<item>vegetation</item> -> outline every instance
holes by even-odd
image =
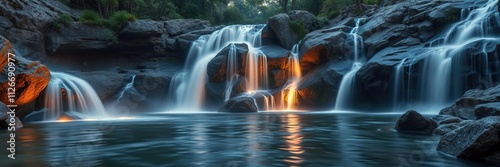
[[[290,24],[290,28],[294,34],[295,33],[299,38],[300,39],[302,39],[308,32],[308,30],[306,29],[304,21],[300,20],[302,21],[291,21]]]
[[[72,22],[73,24],[74,20],[70,15],[66,14],[60,14],[59,16],[53,23],[54,28],[59,32],[61,32],[61,31],[64,25],[65,26],[69,26]]]
[[[284,12],[288,12],[292,10],[306,10],[316,15],[328,18],[332,18],[338,15],[342,8],[351,5],[357,5],[360,10],[362,3],[371,4],[380,4],[381,0],[59,0],[76,9],[86,10],[88,15],[88,11],[96,11],[90,16],[84,17],[83,21],[89,24],[100,24],[95,14],[100,18],[111,19],[116,11],[125,11],[142,19],[151,19],[156,20],[186,18],[194,18],[208,20],[213,24],[245,24],[266,23],[269,17]]]
[[[94,11],[90,10],[83,10],[79,20],[79,22],[90,25],[103,25],[104,23],[103,19],[102,18],[99,14]]]
[[[136,17],[126,11],[117,11],[107,20],[107,24],[110,28],[115,30],[119,30],[129,21],[135,21],[136,19]]]

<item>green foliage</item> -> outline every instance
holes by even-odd
[[[234,7],[229,7],[223,14],[224,18],[224,22],[227,23],[237,23],[243,20],[244,18],[244,16],[238,8]]]
[[[380,5],[382,2],[382,0],[364,0],[364,4],[371,5]]]
[[[320,29],[328,25],[329,23],[329,19],[327,17],[320,16],[316,17],[313,21],[313,29]]]
[[[300,39],[302,39],[308,32],[308,30],[306,29],[304,21],[300,20],[302,21],[291,21],[290,24],[290,28],[294,34],[295,33],[299,38]]]
[[[74,20],[70,15],[63,13],[58,15],[60,16],[55,20],[54,19],[53,25],[58,32],[62,32],[61,31],[63,27],[63,26],[67,26],[72,25],[70,24],[74,22]]]
[[[103,25],[104,23],[103,19],[102,18],[99,14],[94,11],[90,10],[83,10],[79,20],[79,22],[90,25]]]
[[[115,30],[119,30],[129,21],[135,21],[138,19],[133,15],[131,14],[126,11],[116,11],[107,21],[107,26]]]
[[[353,1],[351,0],[325,0],[322,5],[320,16],[323,16],[331,19],[339,15],[342,9],[343,8],[345,7],[353,4]]]

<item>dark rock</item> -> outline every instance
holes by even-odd
[[[67,27],[63,27],[60,32],[54,31],[49,34],[47,38],[47,48],[49,52],[56,53],[74,53],[89,52],[92,50],[97,51],[95,52],[101,51],[107,48],[112,44],[110,38],[113,32],[112,30],[102,27],[89,25],[77,22],[74,22],[73,24]]]
[[[57,121],[69,121],[78,120],[82,120],[87,118],[86,116],[80,113],[76,112],[75,112],[69,111],[71,112],[65,112],[61,113],[61,114],[57,119]]]
[[[473,120],[477,118],[482,118],[488,116],[489,114],[496,115],[494,109],[498,102],[500,102],[500,85],[483,90],[477,89],[473,89],[468,91],[459,99],[451,106],[444,109],[440,112],[440,115],[444,114],[456,116],[465,119]]]
[[[256,104],[254,99],[251,97],[237,97],[232,99],[231,99],[224,103],[224,105],[217,111],[220,112],[235,112],[239,113],[244,112],[257,112],[258,110],[258,108]]]
[[[291,22],[289,15],[285,14],[286,13],[281,13],[270,18],[267,25],[269,25],[273,31],[277,38],[281,46],[282,46],[287,49],[292,49],[292,46],[299,41],[298,36],[294,33],[292,31],[290,27],[290,20]]]
[[[475,116],[479,119],[490,116],[500,116],[500,102],[495,102],[497,103],[490,103],[478,105],[474,110]]]
[[[463,120],[461,119],[460,118],[449,115],[438,115],[432,118],[434,120],[440,125],[446,124],[459,123]]]
[[[164,27],[169,34],[171,36],[175,36],[197,30],[201,30],[210,27],[210,23],[208,21],[204,21],[197,19],[176,19],[172,20],[168,20],[164,22]]]
[[[119,92],[119,91],[126,83],[122,82],[124,81],[124,75],[117,75],[116,72],[112,71],[106,71],[84,72],[77,72],[73,71],[70,73],[88,82],[94,89],[101,100],[105,102],[112,100],[112,97]]]
[[[128,22],[124,27],[120,33],[120,35],[126,36],[143,38],[144,37],[158,37],[162,35],[163,33],[164,27],[162,23],[163,22],[159,22],[151,20],[138,20],[136,21]]]
[[[288,80],[288,65],[290,53],[291,52],[275,44],[270,44],[261,47],[260,50],[266,55],[267,59],[268,67],[268,71],[271,71],[273,80],[272,78],[270,85],[273,88],[277,88],[283,86]]]
[[[115,95],[118,98],[115,105],[117,112],[124,114],[131,112],[154,111],[162,111],[168,106],[164,105],[167,100],[168,89],[169,89],[171,78],[168,76],[156,74],[140,74],[135,77],[133,84],[131,88],[121,87],[120,91]],[[124,86],[132,82],[131,78],[130,80],[126,80]]]
[[[351,63],[346,62],[340,63],[333,63],[324,65],[310,72],[302,78],[297,89],[299,106],[303,109],[316,110],[326,110],[330,109],[334,107],[338,91],[342,78],[345,73],[349,71]]]
[[[395,128],[398,132],[409,133],[417,133],[428,134],[432,134],[435,129],[437,128],[437,124],[434,120],[427,118],[423,116],[419,113],[413,110],[410,110],[400,117],[396,124]]]
[[[306,29],[310,32],[315,30],[314,27],[314,21],[316,18],[313,14],[307,11],[297,10],[293,10],[288,13],[289,17],[291,21],[303,22]]]
[[[444,124],[437,127],[433,132],[433,134],[437,135],[441,135],[441,136],[446,134],[454,130],[459,128],[460,126],[456,123],[452,123],[450,124]]]
[[[481,160],[496,153],[500,148],[500,117],[496,116],[492,116],[472,122],[472,123],[465,126],[454,131],[448,133],[443,136],[440,141],[437,147],[437,150],[460,158],[469,159]]]
[[[48,110],[49,109],[46,108],[42,109],[38,111],[34,111],[26,116],[22,121],[26,123],[27,122],[34,122],[45,121],[45,117],[48,111]]]
[[[0,43],[3,43],[0,46],[0,68],[2,71],[1,73],[6,75],[0,75],[0,93],[6,96],[0,96],[0,101],[6,104],[15,104],[19,107],[16,110],[16,117],[22,118],[34,110],[34,105],[35,101],[39,95],[45,88],[48,84],[50,80],[50,72],[46,66],[37,61],[33,62],[26,59],[21,56],[22,55],[9,56],[9,53],[16,54],[13,49],[9,41],[4,38],[0,36]],[[8,76],[8,57],[15,59],[15,90],[16,94],[15,103],[11,103],[7,95],[10,87],[10,82]]]
[[[9,39],[15,46],[16,50],[23,54],[26,58],[39,58],[45,54],[44,32],[52,27],[53,21],[58,18],[60,13],[65,13],[70,15],[76,19],[80,12],[73,10],[59,1],[55,0],[33,0],[29,1],[9,0],[0,2],[0,11],[2,11],[0,15],[0,35]]]

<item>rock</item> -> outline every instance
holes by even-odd
[[[91,51],[98,52],[103,51],[109,47],[112,44],[111,37],[109,37],[113,35],[113,31],[104,27],[94,26],[89,25],[77,22],[73,22],[70,26],[64,27],[59,32],[53,31],[48,34],[47,41],[47,47],[48,51],[52,54],[75,54],[83,52],[92,53]]]
[[[0,96],[0,101],[6,104],[14,104],[18,106],[16,110],[16,117],[22,118],[34,110],[34,104],[41,91],[43,91],[48,84],[50,78],[50,72],[47,67],[39,62],[30,61],[24,58],[20,55],[11,56],[13,55],[9,56],[15,60],[15,89],[16,95],[14,103],[11,103],[8,96]],[[1,55],[0,56],[0,66],[2,73],[7,75],[0,75],[0,93],[6,95],[8,94],[9,88],[11,88],[9,78],[8,79],[9,66],[4,62],[8,62],[9,54],[7,53],[16,54],[13,49],[9,41],[4,38],[0,36],[0,43],[2,43],[0,50]]]
[[[303,22],[306,29],[310,32],[315,30],[314,23],[314,22],[316,18],[313,14],[307,11],[299,10],[293,10],[288,13],[288,15],[291,21]]]
[[[493,155],[499,150],[500,142],[500,116],[492,116],[490,117],[484,118],[473,122],[465,126],[454,131],[448,133],[443,136],[440,141],[437,147],[437,150],[460,158],[477,160],[481,160]]]
[[[26,116],[22,121],[26,123],[27,122],[35,122],[44,121],[46,120],[45,117],[48,111],[48,109],[46,108],[44,108],[38,111],[34,111]]]
[[[170,50],[177,51],[182,50],[187,52],[192,42],[198,39],[203,35],[207,35],[212,33],[224,27],[222,26],[218,26],[216,27],[209,27],[204,29],[198,30],[183,34],[173,37],[168,38],[168,40],[172,41],[170,42],[167,41],[167,48]],[[172,44],[170,44],[173,40],[176,41]]]
[[[125,81],[125,83],[116,94],[115,112],[126,114],[129,112],[157,111],[162,111],[168,106],[164,105],[167,100],[168,89],[169,89],[171,78],[168,76],[157,74],[141,74],[136,76],[133,82],[133,86],[131,88],[125,89],[125,85],[131,82],[131,78]]]
[[[298,36],[294,33],[292,31],[290,27],[290,18],[287,14],[283,13],[281,13],[270,18],[268,22],[269,28],[270,26],[276,36],[280,45],[286,49],[291,50],[294,44],[298,42],[299,41]]]
[[[351,63],[344,62],[342,63],[333,63],[324,65],[310,72],[302,78],[297,89],[298,96],[299,102],[298,106],[303,109],[314,110],[326,110],[330,109],[334,107],[338,91],[343,75],[349,71]]]
[[[433,134],[437,135],[441,135],[441,136],[446,134],[454,130],[459,128],[460,127],[459,125],[455,123],[450,123],[452,124],[446,124],[438,126],[433,132]]]
[[[71,71],[70,73],[88,82],[94,89],[99,97],[103,102],[107,102],[111,101],[113,96],[118,93],[123,86],[127,84],[128,83],[124,83],[124,75],[117,75],[116,72],[110,71],[105,71],[85,72],[81,72]]]
[[[490,116],[500,116],[500,102],[496,102],[494,103],[490,103],[478,105],[474,110],[475,116],[479,119]]]
[[[258,110],[258,108],[256,104],[254,99],[251,97],[238,97],[231,99],[224,103],[224,104],[219,110],[218,108],[218,112],[234,112],[238,113],[247,112],[257,112]]]
[[[345,27],[336,27],[332,28],[314,31],[306,35],[300,47],[300,52],[301,58],[300,63],[302,71],[306,73],[323,64],[324,64],[330,60],[343,60],[350,59],[349,51],[353,49],[352,45],[347,44],[346,41],[348,35],[344,32],[348,29]]]
[[[132,21],[127,23],[124,27],[120,33],[120,35],[132,37],[158,37],[162,35],[164,30],[164,25],[160,22],[155,21],[151,20],[139,20],[135,21]]]
[[[65,13],[71,15],[76,19],[80,12],[73,10],[59,1],[55,0],[34,0],[30,1],[10,0],[4,0],[0,5],[1,14],[0,15],[0,35],[9,39],[15,46],[15,48],[27,58],[39,58],[45,54],[44,32],[51,27],[54,20],[59,17],[59,13]]]
[[[270,84],[271,88],[278,88],[284,85],[288,80],[288,66],[290,51],[283,48],[275,44],[270,44],[268,45],[263,46],[259,49],[267,56],[268,70],[269,71],[271,71],[272,75],[272,80],[270,80]]]
[[[168,20],[164,22],[164,27],[171,37],[172,36],[176,36],[178,35],[187,33],[192,31],[206,29],[204,28],[210,27],[210,23],[208,21],[204,21],[197,19],[175,19],[173,20]]]
[[[80,113],[76,112],[69,111],[71,112],[65,112],[61,113],[61,114],[57,119],[57,121],[63,122],[67,122],[75,120],[82,120],[87,118],[86,116]]]
[[[395,128],[398,132],[409,133],[417,133],[428,134],[432,134],[435,129],[437,128],[437,124],[434,120],[427,118],[423,116],[419,113],[413,110],[410,110],[400,117],[397,122]]]

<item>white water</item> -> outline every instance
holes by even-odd
[[[395,67],[395,71],[394,75],[395,77],[394,82],[393,101],[394,110],[397,111],[401,102],[401,99],[402,89],[404,89],[404,87],[402,87],[404,83],[404,70],[403,66],[407,59],[408,58],[405,58],[401,60],[401,62],[396,66]]]
[[[205,87],[207,71],[207,66],[210,60],[214,58],[222,49],[232,43],[246,43],[249,48],[249,53],[247,57],[247,85],[247,89],[258,90],[263,83],[267,83],[267,81],[260,80],[266,76],[258,76],[259,72],[253,71],[254,65],[261,67],[267,67],[265,56],[261,55],[259,50],[253,47],[260,47],[261,43],[261,31],[264,25],[231,25],[233,26],[228,26],[209,35],[203,36],[193,43],[189,50],[188,57],[184,70],[184,75],[179,75],[177,81],[181,82],[177,85],[171,85],[175,87],[175,96],[178,100],[176,104],[175,110],[194,111],[202,110],[205,94]]]
[[[428,104],[439,105],[445,105],[453,99],[458,97],[450,97],[454,95],[459,97],[461,94],[456,92],[461,92],[466,91],[461,89],[461,84],[465,84],[460,71],[454,71],[451,69],[463,69],[464,64],[455,57],[449,55],[457,55],[456,52],[466,45],[482,39],[496,41],[500,40],[498,37],[492,36],[492,28],[489,26],[491,18],[494,17],[498,22],[499,16],[497,8],[497,0],[489,0],[488,3],[481,7],[473,10],[471,9],[462,9],[461,14],[461,21],[453,25],[452,27],[443,37],[431,43],[433,47],[428,51],[433,55],[427,59],[424,68],[424,79],[420,88],[422,91],[422,100]],[[485,65],[489,64],[488,58],[487,57],[483,60]],[[486,70],[486,76],[492,76],[488,69]],[[488,77],[485,82],[490,82],[485,85],[491,85],[491,81]],[[479,67],[475,70],[479,70],[486,67]],[[457,88],[452,89],[453,85]]]
[[[227,73],[226,82],[228,83],[226,87],[225,96],[224,101],[228,101],[231,97],[232,89],[234,85],[237,81],[239,77],[237,64],[238,64],[237,52],[235,44],[230,44],[229,55],[228,53],[227,69]]]
[[[366,19],[360,18],[356,20],[356,26],[351,30],[350,34],[353,38],[354,46],[354,61],[350,71],[343,76],[339,89],[335,105],[335,110],[345,110],[349,109],[352,105],[353,99],[353,95],[355,91],[355,78],[357,71],[364,65],[360,60],[361,56],[363,56],[364,48],[364,42],[361,36],[357,34],[361,22]]]
[[[44,103],[45,101],[45,107],[49,110],[45,114],[45,120],[54,120],[58,118],[63,112],[70,112],[68,111],[80,112],[88,116],[94,116],[102,118],[106,116],[106,112],[104,107],[100,99],[97,94],[91,86],[91,85],[82,79],[76,77],[65,73],[57,72],[51,72],[52,77],[46,89]]]
[[[126,91],[130,89],[133,89],[133,86],[135,81],[136,75],[133,75],[131,81],[132,82],[126,83],[128,84],[124,87],[120,93],[119,98],[118,96],[117,102],[119,102],[123,97]]]

